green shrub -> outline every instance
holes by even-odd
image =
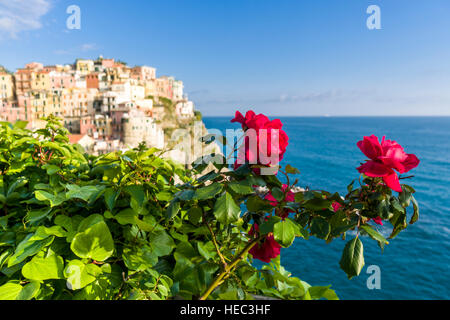
[[[192,178],[202,172],[211,158],[187,172],[182,165],[160,158],[160,151],[142,146],[126,152],[116,152],[96,157],[85,154],[81,148],[68,143],[67,132],[55,118],[49,118],[46,128],[32,132],[25,129],[26,122],[1,123],[0,131],[0,299],[171,299],[177,296],[187,299],[251,299],[254,294],[286,299],[337,299],[335,292],[328,287],[313,287],[293,276],[281,266],[279,256],[259,269],[254,266],[252,256],[247,253],[269,234],[284,247],[290,246],[296,237],[307,239],[312,235],[330,241],[355,228],[384,245],[387,241],[367,223],[374,214],[375,207],[394,224],[396,232],[406,227],[406,207],[411,200],[416,205],[409,188],[397,199],[385,187],[371,183],[356,190],[351,184],[345,202],[339,195],[321,191],[297,192],[294,201],[286,203],[281,182],[274,176],[257,176],[247,164],[234,171],[224,171],[225,166],[216,164],[216,169],[197,179]],[[364,263],[361,241],[356,236],[346,247],[340,264],[350,277],[359,274]],[[270,202],[259,195],[253,186],[265,186],[279,202],[277,210],[290,210],[296,215],[285,219],[275,216],[267,217],[274,209]],[[249,233],[252,221],[259,224],[259,236]],[[296,169],[289,166],[283,172],[287,176],[298,173]],[[333,212],[333,202],[341,203],[344,209]]]

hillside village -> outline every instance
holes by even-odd
[[[169,132],[177,127],[185,126],[202,116],[194,110],[194,104],[184,92],[184,86],[182,81],[169,76],[156,77],[156,68],[145,66],[129,67],[123,62],[101,57],[95,60],[79,59],[72,65],[55,65],[47,66],[33,61],[13,73],[0,68],[0,121],[14,122],[18,120],[28,121],[28,129],[42,128],[46,123],[41,119],[52,114],[64,120],[64,125],[70,132],[70,142],[80,144],[89,152],[96,155],[118,150],[122,150],[137,147],[143,140],[150,147],[165,148]]]

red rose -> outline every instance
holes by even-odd
[[[383,221],[381,217],[378,217],[370,219],[375,222],[375,223],[379,225],[383,225]]]
[[[231,122],[236,122],[241,123],[243,129],[246,133],[244,138],[244,142],[240,148],[234,167],[236,169],[241,165],[246,163],[270,166],[271,165],[276,165],[282,160],[288,144],[288,136],[282,129],[282,124],[279,119],[271,120],[266,116],[262,114],[257,115],[252,111],[248,111],[244,117],[238,110]],[[255,168],[253,172],[260,174],[260,169]]]
[[[418,158],[413,154],[406,154],[401,146],[396,141],[387,140],[383,137],[381,144],[376,136],[373,135],[369,137],[364,137],[363,141],[358,141],[357,145],[366,156],[371,159],[357,168],[358,171],[370,177],[382,177],[385,184],[394,191],[402,192],[402,190],[397,174],[394,170],[398,171],[400,174],[405,173],[418,166],[420,162]]]
[[[251,120],[255,115],[256,114],[252,111],[249,111],[247,112],[245,117],[238,111],[236,111],[235,116],[235,118],[231,120],[232,123],[236,122],[241,123],[242,127],[243,130],[245,131],[248,127],[246,123],[246,122]]]
[[[288,185],[284,184],[283,183],[282,190],[284,193],[285,191],[285,197],[283,201],[286,202],[294,202],[295,200],[295,194],[290,190],[286,192],[287,187],[288,189]],[[270,204],[275,207],[278,206],[279,202],[273,197],[273,195],[269,192],[265,197],[266,200],[270,201]],[[292,210],[286,209],[282,209],[282,211],[281,212],[277,212],[277,215],[284,219],[288,216],[289,212],[293,212]]]
[[[337,212],[340,208],[344,207],[339,203],[337,202],[333,202],[332,205],[334,212]]]
[[[262,241],[258,243],[249,250],[249,252],[254,258],[262,261],[268,263],[274,258],[278,257],[280,255],[281,247],[274,239],[273,234],[268,234]],[[249,231],[249,235],[253,236],[259,229],[257,224],[255,223]]]

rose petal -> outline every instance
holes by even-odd
[[[235,116],[235,118],[231,120],[232,123],[237,122],[243,124],[245,123],[245,119],[243,115],[238,111],[236,111]]]
[[[413,169],[419,165],[420,161],[415,154],[408,154],[406,160],[402,163],[404,167],[404,171],[402,172],[398,171],[401,173],[405,173]]]
[[[375,217],[377,218],[372,218],[372,222],[373,220],[376,224],[380,225],[383,225],[383,221],[381,217]]]
[[[402,189],[397,175],[393,170],[392,173],[383,177],[383,181],[385,182],[387,186],[393,190],[398,192],[402,192]]]
[[[362,141],[358,141],[357,145],[360,149],[369,159],[376,160],[377,158],[378,157],[383,155],[382,153],[382,149],[377,137],[375,135],[371,135],[370,137],[365,136]]]
[[[392,173],[393,172],[390,168],[385,165],[384,164],[373,161],[370,160],[365,163],[356,169],[361,173],[365,173],[364,174],[370,177],[383,177],[388,175]]]

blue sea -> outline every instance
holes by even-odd
[[[289,137],[289,144],[283,163],[292,165],[302,171],[298,176],[300,186],[339,192],[345,196],[347,185],[360,174],[354,169],[366,159],[357,147],[356,142],[366,136],[373,134],[395,140],[405,148],[406,152],[416,154],[421,161],[420,166],[408,173],[416,176],[407,182],[418,191],[415,196],[420,206],[420,220],[402,232],[381,251],[376,242],[368,238],[363,238],[365,265],[360,276],[349,280],[338,265],[345,242],[338,238],[328,245],[322,240],[312,238],[305,240],[298,238],[290,248],[282,249],[282,263],[292,274],[313,285],[331,285],[341,299],[450,299],[450,125],[450,117],[282,117],[283,127]],[[239,127],[229,122],[231,118],[215,117],[204,117],[206,128],[222,130]],[[367,267],[371,265],[378,265],[381,271],[381,288],[369,290],[367,286],[368,275]],[[389,236],[390,226],[388,222],[379,229],[384,235]]]

